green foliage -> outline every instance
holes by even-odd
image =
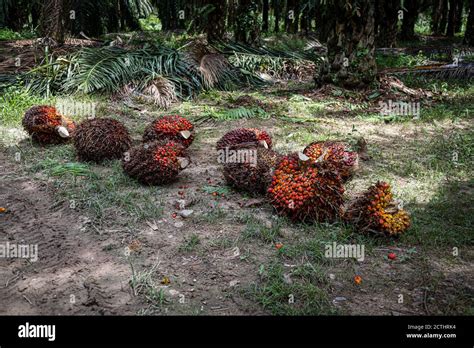
[[[200,244],[200,240],[198,235],[197,234],[193,234],[189,237],[184,239],[183,243],[179,248],[180,251],[183,252],[190,252],[194,251],[198,244]]]
[[[285,267],[277,262],[274,262],[266,266],[260,266],[259,274],[261,279],[259,283],[255,283],[248,291],[251,297],[257,300],[265,309],[270,311],[273,315],[320,315],[335,314],[336,310],[331,304],[327,296],[327,283],[322,277],[323,273],[319,268],[309,263],[300,266],[292,271],[285,269]],[[290,275],[292,282],[285,280]]]
[[[397,55],[390,55],[376,54],[376,62],[379,69],[386,68],[393,68],[412,67],[427,64],[428,58],[421,51],[416,55],[410,55],[402,53]]]
[[[97,177],[95,173],[91,171],[89,165],[81,163],[75,163],[71,162],[69,163],[64,163],[54,164],[50,169],[50,175],[55,176],[61,176],[70,175],[74,177]]]
[[[22,35],[20,33],[12,31],[12,30],[7,28],[4,28],[0,29],[0,41],[17,40],[22,39]]]
[[[147,31],[161,31],[162,27],[162,25],[161,20],[154,14],[152,14],[146,18],[142,19],[139,20],[140,24],[142,30]]]
[[[225,57],[213,54],[206,54],[201,57],[194,57],[192,52],[163,46],[154,46],[146,45],[142,48],[136,49],[126,49],[117,47],[85,48],[68,58],[61,57],[51,62],[45,56],[45,64],[19,76],[20,81],[32,91],[39,94],[60,93],[91,93],[104,92],[111,93],[119,91],[125,86],[130,84],[140,92],[146,90],[157,78],[161,79],[160,86],[168,89],[171,84],[177,97],[181,99],[192,97],[202,91],[212,88],[225,90],[248,84],[262,84],[260,79],[248,73],[235,68],[226,62]]]
[[[288,42],[281,42],[277,45],[273,43],[274,47],[268,46],[255,47],[234,42],[219,43],[218,47],[221,52],[229,56],[229,60],[233,65],[252,73],[257,73],[262,72],[267,73],[276,77],[283,77],[286,75],[290,75],[292,70],[297,70],[299,68],[313,64],[321,58],[321,55],[314,53],[314,50],[306,50],[300,47],[301,43],[297,41],[292,45]]]
[[[26,110],[34,105],[43,104],[49,104],[53,102],[53,99],[46,99],[33,95],[23,88],[14,87],[10,87],[2,91],[2,106],[0,109],[0,124],[6,126],[19,125]]]

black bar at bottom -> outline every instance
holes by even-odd
[[[419,346],[426,345],[472,346],[474,342],[473,317],[416,317],[412,316],[392,317],[283,317],[212,317],[208,316],[192,317],[155,316],[151,317],[139,316],[135,317],[43,316],[2,316],[0,320],[0,346],[4,348],[13,345],[18,345],[97,344],[193,344],[287,344],[291,346],[298,344],[345,344],[358,345],[362,344],[393,345],[406,344]],[[52,338],[52,328],[43,325],[54,325],[54,342]],[[46,337],[30,337],[41,334]]]

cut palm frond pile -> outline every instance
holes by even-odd
[[[204,90],[213,89],[227,90],[243,87],[247,85],[261,85],[265,82],[258,77],[231,64],[224,55],[207,45],[199,42],[195,42],[178,49],[162,46],[146,46],[142,48],[105,47],[95,48],[84,48],[74,54],[49,61],[47,55],[43,64],[22,74],[17,75],[15,82],[19,82],[36,94],[78,93],[115,93],[145,100],[153,103],[163,108],[167,108],[174,100],[191,98]],[[4,79],[8,83],[12,84],[13,79]]]
[[[221,53],[229,57],[229,61],[235,66],[254,74],[267,74],[274,78],[283,79],[296,79],[301,80],[313,78],[316,68],[316,64],[322,56],[321,52],[317,53],[311,45],[308,50],[299,51],[291,50],[283,50],[266,47],[254,47],[234,42],[221,42],[218,47]]]
[[[75,93],[113,93],[123,97],[150,102],[164,109],[168,108],[174,101],[192,98],[202,91],[211,89],[230,90],[247,86],[260,86],[266,83],[260,73],[265,73],[274,78],[289,78],[304,79],[313,77],[318,55],[314,50],[282,50],[264,47],[256,48],[235,43],[219,43],[212,46],[203,40],[196,39],[178,48],[161,45],[144,44],[140,47],[136,46],[127,46],[85,47],[76,52],[59,57],[45,54],[42,64],[28,71],[19,74],[15,77],[2,77],[2,85],[7,86],[18,82],[36,94],[47,95]]]

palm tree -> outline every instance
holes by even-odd
[[[374,55],[375,48],[374,41],[375,36],[374,31],[374,15],[375,7],[374,0],[358,0],[354,1],[344,0],[334,0],[329,4],[327,9],[328,13],[334,20],[330,25],[327,46],[328,52],[326,61],[322,68],[320,75],[316,80],[318,84],[328,82],[348,87],[362,87],[374,81],[376,73],[376,67]]]
[[[212,6],[212,10],[208,15],[206,28],[207,38],[209,42],[218,41],[223,39],[225,31],[225,20],[226,6],[226,2],[221,0],[206,0],[206,4]]]
[[[464,37],[464,44],[466,44],[470,46],[474,46],[474,3],[472,0],[470,3],[469,10],[468,21],[467,19],[466,29]]]

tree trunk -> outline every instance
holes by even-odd
[[[277,0],[273,0],[272,5],[272,6],[274,10],[274,15],[275,21],[274,32],[277,33],[279,32],[280,11],[280,7],[281,1]]]
[[[398,28],[397,26],[398,22],[398,12],[400,9],[400,0],[376,0],[376,10],[375,23],[377,35],[376,36],[376,43],[378,47],[395,47],[396,43],[397,34]]]
[[[442,18],[441,16],[440,23],[439,32],[444,35],[446,31],[447,20],[448,14],[448,0],[443,0],[441,12],[442,14]]]
[[[462,0],[459,0],[458,6],[457,9],[456,18],[455,29],[455,33],[457,33],[461,32],[462,24],[462,17],[464,4]]]
[[[287,0],[286,2],[285,13],[284,19],[285,17],[285,32],[289,33],[290,31],[291,24],[292,18],[291,10],[293,6],[292,2],[295,0]]]
[[[325,4],[318,4],[315,8],[315,12],[316,32],[318,40],[322,43],[326,43],[328,39],[330,29],[331,29],[334,24],[334,18],[328,13],[329,7]]]
[[[234,33],[236,41],[241,43],[250,44],[255,43],[259,39],[260,33],[260,29],[258,25],[257,11],[258,7],[256,0],[240,0],[237,8],[236,15],[236,24]]]
[[[364,87],[371,83],[375,80],[376,72],[376,65],[374,55],[375,48],[374,41],[374,15],[375,5],[373,0],[360,0],[349,5],[347,0],[335,0],[329,4],[328,13],[335,19],[330,29],[327,45],[328,51],[327,59],[322,68],[320,77],[315,79],[318,84],[325,83],[331,83],[350,88]]]
[[[407,10],[403,12],[403,18],[401,32],[401,38],[404,40],[413,40],[415,37],[415,25],[418,18],[420,5],[420,0],[412,0],[410,1],[405,1],[404,5]]]
[[[48,0],[43,3],[43,6],[41,10],[40,31],[42,37],[52,38],[57,43],[61,46],[64,42],[65,36],[65,22],[69,13],[68,9],[68,5],[65,0]]]
[[[467,21],[464,39],[463,43],[469,46],[474,46],[474,2],[472,1],[471,0],[469,7],[469,13]]]
[[[206,4],[212,5],[215,8],[209,14],[207,20],[206,30],[207,38],[209,42],[213,42],[223,40],[225,32],[225,11],[226,13],[225,5],[225,1],[219,0],[206,0]]]
[[[431,18],[431,32],[435,35],[439,35],[440,33],[440,21],[443,15],[442,11],[443,1],[445,0],[434,0],[433,3]]]
[[[449,9],[448,22],[446,34],[448,36],[453,37],[455,33],[455,29],[458,25],[458,21],[461,20],[457,17],[459,12],[458,8],[461,6],[462,8],[462,0],[449,0]]]
[[[269,28],[269,0],[263,0],[262,15],[262,32],[267,33]]]

